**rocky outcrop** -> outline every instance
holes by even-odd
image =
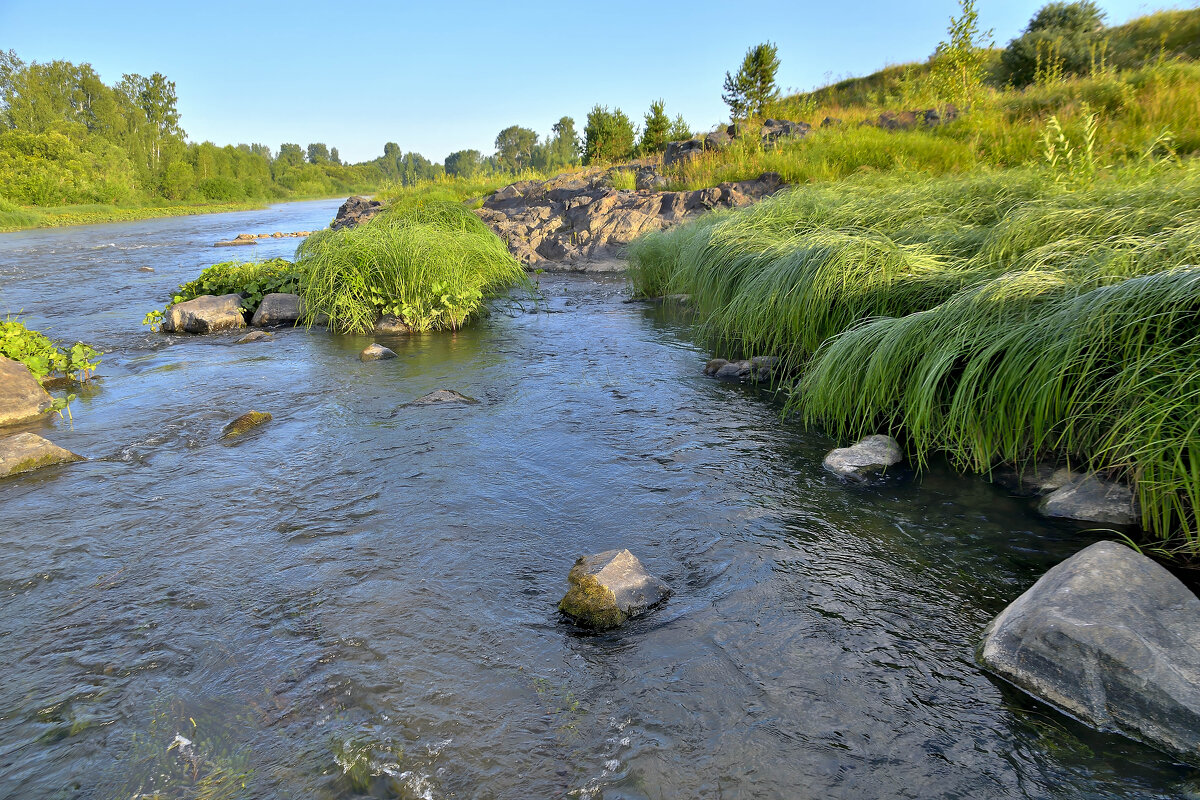
[[[352,196],[343,203],[331,224],[331,229],[336,230],[346,227],[352,227],[368,220],[383,209],[383,205],[380,201],[359,196]]]
[[[302,298],[292,293],[271,293],[264,296],[250,323],[257,327],[269,327],[287,324],[294,324],[304,316],[304,304]]]
[[[942,110],[934,109],[895,112],[891,111],[882,113],[874,120],[863,121],[863,125],[872,126],[891,131],[902,130],[909,130],[920,127],[933,127],[955,121],[959,116],[959,111],[955,106],[951,105]]]
[[[14,435],[0,438],[0,478],[59,464],[85,460],[84,458],[52,443],[42,437],[32,433],[19,433]]]
[[[596,630],[612,629],[664,602],[670,596],[670,589],[664,582],[648,573],[637,558],[627,549],[607,551],[578,559],[568,574],[569,590],[559,603],[559,609],[580,626]]]
[[[804,138],[811,130],[811,125],[805,122],[795,122],[787,120],[765,119],[762,125],[760,133],[761,138],[764,143],[773,143],[781,139],[790,138]]]
[[[206,295],[168,307],[164,315],[161,328],[165,332],[184,332],[196,334],[205,334],[245,327],[245,319],[241,305],[241,297],[237,293],[218,296]]]
[[[978,656],[983,666],[1031,694],[1100,729],[1120,732],[1200,764],[1200,609],[1200,599],[1162,566],[1120,544],[1100,541],[1051,569],[986,627]]]
[[[364,362],[369,362],[397,358],[396,353],[390,349],[376,343],[374,343],[364,348],[360,353],[360,360]]]
[[[251,411],[238,417],[223,428],[221,439],[230,439],[238,437],[272,420],[272,413]]]
[[[823,462],[824,468],[844,479],[862,482],[896,464],[902,460],[903,454],[898,442],[889,435],[871,435],[849,447],[836,449],[827,454]]]
[[[1132,488],[1127,484],[1106,480],[1095,474],[1087,474],[1073,479],[1048,494],[1040,505],[1040,512],[1047,516],[1067,518],[1089,522],[1129,525],[1135,524],[1141,519]]]
[[[0,426],[19,423],[35,419],[50,408],[52,399],[33,375],[25,364],[0,356]]]
[[[508,245],[511,252],[526,265],[601,258],[615,252],[646,232],[663,229],[702,211],[747,205],[778,190],[784,185],[778,173],[765,173],[756,180],[722,184],[714,188],[681,192],[622,191],[605,184],[606,173],[602,171],[566,174],[546,181],[524,181],[505,187],[488,197],[476,212]]]

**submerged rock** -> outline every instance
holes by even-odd
[[[443,389],[439,389],[422,396],[406,405],[413,406],[440,404],[478,404],[479,400],[464,395],[454,390]]]
[[[256,330],[250,332],[236,340],[235,344],[241,344],[267,340],[272,339],[272,334],[261,330]]]
[[[167,309],[162,322],[162,331],[167,332],[185,332],[197,334],[204,334],[245,327],[245,320],[241,305],[241,297],[237,294],[228,294],[219,296],[204,295],[185,302],[174,304]]]
[[[1104,480],[1093,473],[1074,479],[1047,495],[1040,505],[1040,512],[1047,516],[1068,518],[1082,521],[1128,525],[1138,524],[1140,516],[1132,488],[1126,484]]]
[[[85,460],[83,457],[62,448],[35,434],[26,432],[17,434],[0,439],[0,478],[59,464]]]
[[[228,247],[235,246],[256,245],[257,241],[252,238],[247,239],[237,238],[236,239],[223,241],[218,241],[214,243],[213,247]]]
[[[1059,467],[1052,463],[1043,462],[1021,469],[1010,466],[998,467],[991,475],[989,479],[1016,494],[1025,496],[1046,494],[1060,488],[1080,476],[1067,467]]]
[[[627,549],[607,551],[578,559],[568,574],[569,590],[559,603],[559,609],[580,626],[598,630],[604,630],[619,627],[628,619],[644,613],[666,600],[671,593],[669,587],[661,580],[649,574],[638,559]]]
[[[271,293],[264,296],[250,323],[257,327],[266,327],[287,324],[294,324],[303,317],[305,311],[303,301],[298,295],[291,293]]]
[[[1200,599],[1162,566],[1122,545],[1100,541],[1053,568],[986,626],[978,655],[983,666],[1026,691],[1103,730],[1118,731],[1200,764],[1200,603]]]
[[[827,454],[823,462],[824,467],[840,477],[851,480],[864,481],[876,474],[901,461],[903,456],[899,443],[892,436],[882,435],[871,435],[849,447],[836,449]]]
[[[35,419],[51,407],[52,399],[25,364],[0,356],[0,426],[23,422]]]
[[[362,350],[360,354],[360,359],[365,362],[375,361],[396,358],[396,353],[388,348],[376,343],[373,343]]]
[[[224,427],[221,438],[226,439],[234,438],[262,425],[274,418],[269,412],[261,412],[251,411],[240,416]]]

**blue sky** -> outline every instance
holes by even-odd
[[[561,115],[574,116],[579,130],[594,103],[621,108],[638,123],[653,99],[664,98],[671,117],[680,112],[696,130],[722,122],[727,112],[719,96],[725,70],[735,71],[748,48],[768,39],[778,45],[781,63],[778,82],[784,88],[808,89],[842,77],[866,74],[886,65],[925,59],[944,35],[949,16],[958,12],[956,0],[917,2],[858,0],[794,3],[758,0],[743,7],[723,1],[551,3],[494,2],[225,2],[78,2],[74,0],[0,0],[0,49],[15,49],[24,60],[89,62],[110,85],[124,74],[161,72],[176,83],[183,126],[192,140],[237,143],[325,142],[354,162],[374,158],[390,140],[439,162],[456,149],[473,148],[490,154],[498,130],[515,123],[545,134]],[[1016,35],[1044,0],[979,0],[981,23],[1001,45]],[[1195,5],[1102,0],[1110,25],[1158,8]]]

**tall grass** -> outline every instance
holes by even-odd
[[[358,227],[317,232],[297,249],[296,269],[302,274],[302,292],[311,320],[326,316],[330,327],[340,332],[371,332],[379,316],[392,313],[417,330],[457,328],[479,310],[486,297],[527,279],[505,244],[462,204],[437,200],[397,204]]]
[[[967,469],[986,470],[998,461],[1023,462],[1061,454],[1136,481],[1146,527],[1164,540],[1182,534],[1193,552],[1199,555],[1200,459],[1200,306],[1200,166],[1159,166],[1111,171],[1087,184],[1061,183],[1047,170],[1026,169],[919,180],[904,176],[875,176],[792,190],[749,208],[716,215],[638,240],[630,250],[630,279],[640,294],[688,293],[699,314],[700,332],[722,356],[778,355],[791,377],[789,409],[845,438],[885,429],[902,436],[918,458],[943,450]]]

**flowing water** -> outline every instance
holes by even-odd
[[[0,481],[0,797],[25,798],[1092,798],[1197,797],[1197,774],[1146,747],[1088,729],[986,676],[972,658],[982,627],[1048,568],[1101,535],[1039,518],[1029,501],[943,467],[864,488],[845,487],[821,471],[830,440],[783,419],[769,395],[708,380],[682,318],[625,302],[620,279],[542,275],[543,304],[501,304],[488,320],[463,332],[381,340],[400,357],[366,365],[356,355],[371,339],[289,329],[260,344],[233,345],[234,336],[166,337],[138,324],[180,284],[217,259],[291,254],[297,240],[266,240],[252,254],[209,246],[239,233],[322,227],[337,205],[329,200],[248,212],[0,236],[0,308],[67,343],[81,338],[106,351],[98,381],[72,404],[74,423],[51,417],[27,427],[91,460]],[[627,546],[676,590],[668,605],[614,633],[585,636],[560,619],[555,608],[577,555]],[[274,421],[234,445],[218,441],[222,425],[249,409],[272,412]],[[441,387],[481,399],[476,406],[404,407],[408,401]]]

